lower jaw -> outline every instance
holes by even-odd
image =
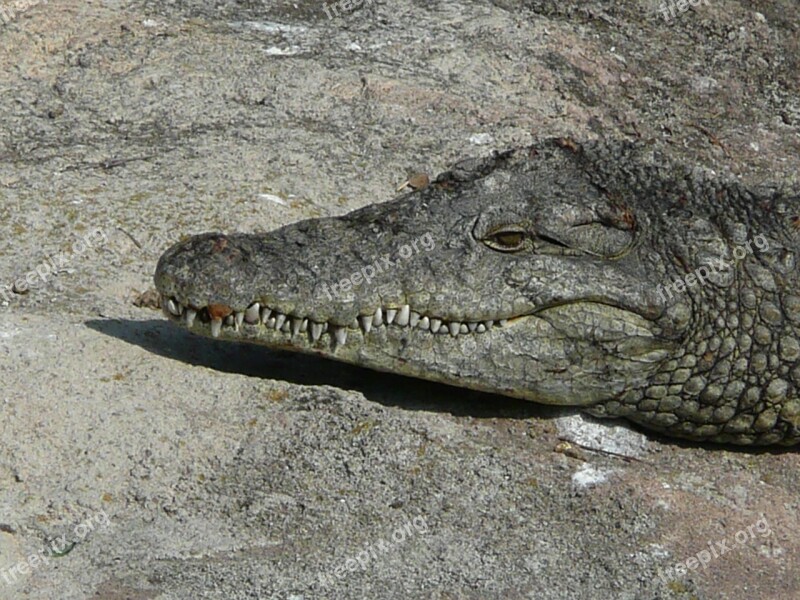
[[[163,307],[170,319],[201,335],[227,340],[265,345],[272,348],[317,355],[373,369],[554,405],[589,406],[622,391],[634,379],[646,377],[646,365],[635,361],[636,372],[630,372],[630,358],[621,351],[603,349],[607,341],[622,344],[633,339],[652,339],[644,324],[626,326],[612,325],[626,314],[635,321],[626,311],[590,302],[555,306],[537,313],[495,322],[454,323],[420,315],[412,328],[410,319],[396,319],[401,312],[378,311],[368,319],[360,318],[347,327],[258,309],[236,313],[225,307],[210,306],[196,312],[166,300]],[[589,329],[572,327],[589,317],[600,319]],[[586,362],[575,365],[576,347],[579,343],[585,346],[578,354]]]
[[[456,339],[447,332],[433,334],[418,328],[398,327],[393,324],[374,327],[367,333],[360,329],[349,330],[347,344],[339,345],[335,335],[328,330],[315,342],[308,332],[299,332],[295,335],[260,324],[229,325],[225,325],[218,336],[212,336],[210,324],[197,321],[189,328],[191,332],[218,339],[262,345],[273,349],[314,355],[382,372],[411,377],[473,390],[531,401],[543,404],[576,406],[594,404],[597,398],[577,397],[571,393],[560,395],[534,385],[532,381],[525,381],[524,368],[503,369],[502,373],[495,370],[487,356],[500,357],[497,362],[509,364],[520,357],[513,350],[521,337],[533,334],[544,336],[551,332],[550,325],[539,319],[522,317],[517,321],[529,321],[524,325],[510,321],[502,326],[494,325],[491,330],[480,333],[456,335]],[[552,371],[556,377],[563,364],[554,369],[550,358],[525,356],[523,360],[535,363],[543,371]],[[172,321],[179,322],[182,318],[169,314]]]
[[[193,333],[220,340],[261,345],[273,349],[314,355],[382,372],[422,379],[488,393],[494,393],[529,400],[541,400],[520,385],[501,388],[485,385],[480,372],[476,372],[465,348],[472,348],[478,356],[484,354],[477,349],[492,345],[500,335],[511,335],[515,328],[513,320],[484,321],[474,324],[467,322],[465,332],[460,326],[455,334],[451,333],[450,322],[441,322],[436,333],[431,332],[430,316],[427,329],[422,318],[414,326],[389,323],[384,312],[381,325],[373,321],[367,332],[360,324],[348,327],[344,339],[336,325],[322,324],[321,333],[315,340],[311,328],[311,321],[299,325],[289,317],[276,321],[272,314],[263,322],[250,323],[244,320],[238,323],[235,316],[226,317],[216,335],[212,331],[211,320],[208,315],[197,311],[192,323],[187,323],[186,314],[177,315],[164,304],[164,313],[173,322],[186,328]],[[461,365],[441,364],[442,370],[432,369],[426,358],[444,356],[447,349],[464,358]]]

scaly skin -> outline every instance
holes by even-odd
[[[211,233],[195,236],[170,248],[160,259],[154,280],[165,301],[165,312],[200,333],[324,355],[363,366],[551,404],[579,406],[596,415],[624,417],[664,434],[697,440],[754,445],[795,445],[800,439],[800,290],[795,262],[800,243],[800,193],[755,191],[702,170],[677,166],[642,147],[619,143],[578,143],[560,138],[485,159],[463,161],[423,190],[340,217],[301,221],[264,235]],[[686,282],[683,291],[670,286],[677,280]]]

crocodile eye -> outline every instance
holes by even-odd
[[[525,248],[528,237],[526,230],[518,226],[510,225],[512,226],[506,226],[492,232],[483,239],[484,243],[492,249],[504,252],[515,252]]]

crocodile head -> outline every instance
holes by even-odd
[[[568,140],[552,140],[527,149],[460,163],[426,188],[386,203],[369,206],[341,217],[304,220],[265,234],[208,233],[191,237],[167,250],[158,263],[154,281],[164,300],[164,313],[201,334],[322,355],[362,366],[550,404],[589,407],[615,414],[643,399],[667,364],[672,371],[681,368],[693,327],[693,296],[663,289],[684,254],[671,249],[673,234],[663,220],[667,207],[634,177],[614,177],[613,162],[621,158],[600,152],[594,157]],[[714,435],[694,436],[697,423],[676,434],[702,438]]]
[[[655,292],[659,279],[648,244],[642,244],[640,219],[647,217],[579,175],[568,153],[554,146],[522,155],[509,154],[491,159],[463,162],[426,189],[385,204],[373,205],[341,217],[305,220],[264,235],[210,233],[196,236],[170,248],[159,261],[155,279],[171,317],[190,322],[192,330],[216,336],[317,353],[361,365],[553,404],[588,406],[646,380],[657,363],[669,355],[681,313],[666,318],[664,303]]]

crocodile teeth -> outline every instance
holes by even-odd
[[[181,316],[182,312],[182,306],[177,302],[171,298],[167,302],[167,308],[170,313],[175,316]]]
[[[167,302],[167,310],[173,315],[177,317],[181,317],[181,305],[176,302],[171,297]]]
[[[292,337],[296,336],[300,331],[301,327],[302,327],[303,319],[298,317],[293,317],[291,320],[291,333]]]
[[[247,323],[254,324],[258,323],[260,316],[260,303],[255,303],[248,307],[244,313],[244,319]]]
[[[347,338],[347,328],[342,326],[332,326],[332,328],[336,346],[344,346]]]
[[[394,321],[397,325],[401,326],[405,326],[409,324],[410,314],[410,305],[403,305],[399,311]]]
[[[369,315],[364,316],[359,316],[358,318],[360,322],[362,328],[365,334],[369,333],[372,327],[373,321],[373,316]]]
[[[388,325],[416,328],[436,334],[448,334],[453,337],[464,334],[489,332],[493,327],[502,327],[507,325],[508,319],[470,322],[446,321],[441,318],[424,316],[412,310],[408,303],[396,308],[378,307],[371,315],[360,315],[354,318],[350,325],[333,325],[326,321],[319,323],[303,317],[288,315],[263,305],[259,301],[251,303],[244,311],[234,311],[223,317],[212,318],[210,324],[212,337],[219,337],[223,326],[232,326],[238,332],[245,323],[254,324],[262,323],[268,328],[288,334],[293,338],[300,333],[308,333],[312,342],[318,342],[324,333],[330,333],[334,349],[345,345],[349,329],[361,329],[366,336],[373,328]],[[183,305],[175,298],[164,299],[162,306],[170,314],[177,317],[182,317],[188,328],[192,327],[196,320],[199,311],[188,306]]]
[[[218,337],[220,333],[222,325],[222,320],[217,318],[218,319],[212,319],[211,324],[211,332],[213,337]]]

